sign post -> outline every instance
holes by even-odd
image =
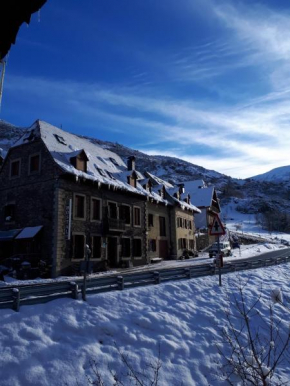
[[[213,222],[209,230],[209,234],[213,236],[217,236],[218,251],[218,255],[216,258],[216,265],[218,266],[219,272],[219,286],[222,286],[221,273],[221,269],[223,265],[223,258],[220,249],[220,237],[221,235],[225,235],[225,229],[218,215],[216,214],[213,220]]]

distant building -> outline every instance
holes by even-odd
[[[213,221],[214,216],[220,213],[221,209],[215,188],[212,186],[207,187],[203,180],[195,180],[193,181],[189,181],[181,183],[190,196],[190,198],[201,212],[195,215],[195,223],[197,234],[196,242],[198,251],[203,249],[214,242],[215,242],[215,236],[210,236],[208,230]]]

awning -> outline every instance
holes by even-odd
[[[11,230],[5,231],[0,231],[0,241],[9,241],[15,238],[22,230],[23,229],[15,229]]]
[[[44,226],[37,226],[35,227],[26,227],[19,233],[15,239],[19,240],[20,239],[25,239],[34,238],[39,232],[42,228]]]

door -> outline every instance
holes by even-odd
[[[165,259],[169,258],[168,257],[168,244],[167,240],[159,240],[159,257]]]

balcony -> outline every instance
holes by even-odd
[[[118,219],[112,218],[107,218],[108,230],[110,232],[124,232],[125,230],[125,220]]]

